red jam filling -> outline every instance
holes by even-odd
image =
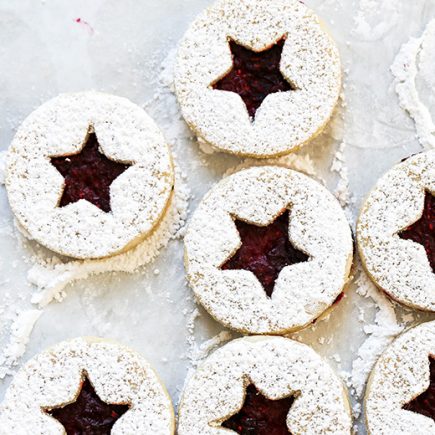
[[[90,133],[86,142],[82,150],[77,154],[66,156],[50,158],[52,165],[61,173],[64,178],[64,190],[59,204],[60,208],[83,199],[89,201],[105,212],[111,212],[110,197],[110,187],[113,181],[127,169],[130,165],[119,163],[109,159],[99,151],[99,144],[95,133]]]
[[[229,44],[233,59],[233,66],[229,73],[213,85],[213,89],[235,92],[240,95],[246,106],[250,117],[254,118],[257,110],[268,95],[277,92],[293,90],[295,89],[283,76],[280,70],[280,64],[285,38],[283,38],[268,49],[260,52],[254,52],[230,40]]]
[[[247,387],[244,405],[240,411],[221,424],[224,427],[230,429],[242,435],[289,435],[290,433],[286,423],[287,415],[294,401],[294,397],[289,397],[277,400],[271,400],[265,397],[252,384]]]
[[[435,197],[426,191],[423,212],[421,218],[413,224],[404,230],[400,232],[399,236],[403,239],[410,240],[420,244],[424,247],[433,272],[435,272]]]
[[[309,258],[306,254],[293,247],[289,239],[288,231],[289,223],[289,211],[287,210],[268,226],[262,227],[250,224],[243,221],[236,220],[235,223],[241,239],[241,245],[237,252],[226,262],[222,265],[221,270],[227,270],[242,269],[250,271],[257,277],[269,297],[272,295],[275,283],[281,270],[286,266],[307,261]]]
[[[429,358],[430,370],[430,384],[428,389],[423,393],[417,397],[407,404],[403,406],[403,409],[424,415],[435,420],[435,359],[431,357]]]
[[[129,405],[113,405],[107,404],[99,398],[89,380],[86,377],[82,385],[80,393],[75,402],[62,407],[45,411],[49,414],[63,425],[67,435],[82,435],[86,434],[99,435],[110,435],[112,428],[118,419],[129,409]]]

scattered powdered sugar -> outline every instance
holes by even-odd
[[[349,208],[352,205],[353,201],[350,190],[349,183],[349,178],[348,169],[346,165],[344,151],[347,143],[343,141],[339,146],[334,156],[330,169],[334,173],[338,174],[339,178],[337,185],[334,191],[334,195],[338,200],[340,204],[347,212],[351,212]],[[347,218],[352,218],[349,214]]]
[[[323,180],[319,179],[314,162],[308,153],[303,154],[299,153],[292,153],[281,157],[258,160],[259,159],[248,158],[244,159],[240,164],[230,168],[224,173],[223,178],[248,168],[268,165],[273,166],[281,166],[296,170],[311,176],[322,182]]]
[[[360,0],[354,18],[354,27],[352,32],[354,35],[367,41],[375,41],[380,39],[397,24],[400,15],[401,3],[394,0],[383,0],[380,2],[377,0]]]
[[[435,147],[435,124],[428,108],[422,101],[417,89],[416,80],[419,73],[419,62],[430,62],[432,73],[435,67],[435,59],[432,49],[429,53],[424,48],[429,44],[433,45],[435,38],[435,20],[431,20],[422,35],[418,38],[412,38],[402,46],[393,63],[391,70],[395,78],[394,82],[396,91],[398,95],[401,107],[408,112],[414,120],[416,128],[417,136],[422,146],[429,149]]]
[[[177,48],[173,48],[169,50],[167,55],[163,61],[161,65],[161,71],[159,76],[159,80],[160,84],[167,88],[171,93],[175,94],[175,89],[174,78],[176,62],[177,52]]]
[[[42,310],[31,309],[18,312],[14,321],[11,327],[9,342],[2,351],[0,357],[0,379],[2,379],[6,376],[12,374],[12,369],[17,366],[26,349],[27,344],[29,341],[31,333],[37,321],[42,313]]]
[[[229,330],[224,330],[219,333],[211,338],[202,342],[199,346],[195,346],[195,350],[191,357],[192,359],[192,367],[196,368],[200,362],[210,355],[209,354],[224,343],[232,339],[234,335]]]
[[[374,364],[379,356],[389,343],[403,330],[403,326],[398,324],[393,304],[370,280],[365,272],[360,267],[357,278],[355,282],[358,294],[366,298],[370,298],[375,302],[377,309],[373,323],[364,325],[364,333],[369,336],[360,347],[358,351],[356,359],[352,362],[351,384],[354,389],[357,398],[361,397],[369,374]]]
[[[141,267],[153,261],[160,251],[171,240],[182,236],[182,230],[186,219],[188,202],[190,193],[178,170],[176,170],[176,183],[174,195],[169,210],[154,233],[147,239],[131,250],[117,256],[100,260],[88,260],[82,261],[61,259],[51,254],[31,257],[34,264],[28,273],[28,281],[36,287],[31,300],[33,304],[37,305],[39,309],[23,309],[17,312],[10,328],[9,337],[9,342],[0,354],[0,378],[13,374],[13,369],[19,362],[25,351],[32,329],[47,305],[54,300],[61,301],[66,296],[65,287],[74,281],[85,279],[90,276],[114,271],[132,273],[139,271]]]

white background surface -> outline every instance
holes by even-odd
[[[0,0],[0,149],[7,148],[20,121],[42,102],[62,92],[95,89],[127,97],[147,109],[161,127],[176,152],[176,161],[188,176],[187,182],[192,194],[190,205],[191,212],[214,182],[220,179],[226,170],[239,164],[241,159],[221,154],[203,154],[180,119],[175,99],[160,79],[163,62],[197,13],[210,4],[208,0]],[[364,196],[379,176],[400,159],[422,149],[415,137],[414,123],[399,106],[389,69],[401,45],[412,36],[419,36],[430,19],[435,16],[435,3],[430,0],[382,0],[313,0],[305,2],[320,15],[339,46],[345,72],[344,101],[326,132],[300,153],[312,156],[318,172],[333,192],[339,177],[329,169],[338,145],[344,141],[346,145],[344,151],[354,203],[351,207],[353,221]],[[197,345],[221,331],[222,327],[201,310],[192,327],[192,313],[195,308],[190,289],[185,285],[182,258],[182,241],[170,242],[155,262],[133,275],[109,273],[72,284],[66,289],[67,297],[62,303],[52,303],[44,311],[32,333],[24,359],[61,340],[81,335],[96,335],[116,339],[144,354],[157,369],[176,403]],[[359,348],[378,326],[382,348],[390,333],[383,327],[396,324],[387,301],[361,297],[352,284],[348,296],[328,319],[299,334],[302,340],[312,345],[333,364],[343,376],[350,373]],[[15,231],[4,188],[0,188],[0,347],[10,340],[10,325],[16,311],[30,306],[30,296],[34,290],[27,282],[26,274],[31,265],[32,245],[23,244]],[[379,301],[382,306],[380,313],[390,317],[384,325],[381,317],[375,318]],[[7,376],[0,384],[0,400],[11,378]],[[413,314],[408,314],[407,321],[413,321]],[[362,359],[373,357],[369,351]]]

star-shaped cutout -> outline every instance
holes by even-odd
[[[258,52],[253,51],[242,46],[231,40],[229,42],[233,60],[233,68],[223,77],[211,85],[213,89],[234,92],[240,95],[246,106],[251,119],[254,119],[257,110],[261,105],[263,101],[269,94],[288,91],[297,89],[282,76],[280,68],[280,64],[282,52],[285,41],[285,36],[268,49]]]
[[[130,405],[120,404],[111,405],[104,402],[99,398],[86,375],[82,382],[78,396],[74,402],[57,408],[45,409],[44,411],[60,422],[63,426],[67,435],[109,435],[113,426],[120,417],[129,410]]]
[[[430,383],[428,389],[417,397],[408,403],[403,406],[403,409],[417,413],[421,414],[434,420],[435,420],[435,360],[431,355],[429,359],[430,373]]]
[[[111,212],[110,195],[110,187],[113,181],[126,170],[129,168],[130,164],[120,163],[106,157],[99,149],[99,144],[95,132],[88,132],[86,140],[82,149],[79,153],[71,155],[51,158],[51,163],[61,174],[64,178],[64,189],[59,204],[60,208],[83,199],[89,201],[105,212]]]
[[[232,430],[241,435],[289,435],[290,433],[286,423],[288,413],[294,401],[294,397],[290,396],[282,399],[274,400],[269,399],[262,395],[252,383],[247,387],[244,404],[240,411],[222,423],[222,427]]]
[[[435,272],[435,198],[431,193],[426,192],[424,203],[424,207],[422,215],[420,219],[406,229],[401,231],[399,235],[402,239],[411,240],[422,245],[425,249],[427,256],[433,272]]]
[[[290,241],[288,233],[289,225],[289,212],[287,209],[270,224],[266,226],[259,226],[250,224],[236,219],[235,223],[241,239],[241,245],[234,255],[221,266],[221,270],[238,270],[242,269],[250,271],[257,277],[269,297],[272,295],[275,283],[281,270],[286,266],[302,262],[308,261],[309,256],[295,248]]]

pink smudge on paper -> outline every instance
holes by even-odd
[[[94,30],[92,26],[85,20],[81,18],[77,18],[73,21],[75,21],[75,23],[79,24],[86,28],[89,33],[90,34],[94,34]]]

